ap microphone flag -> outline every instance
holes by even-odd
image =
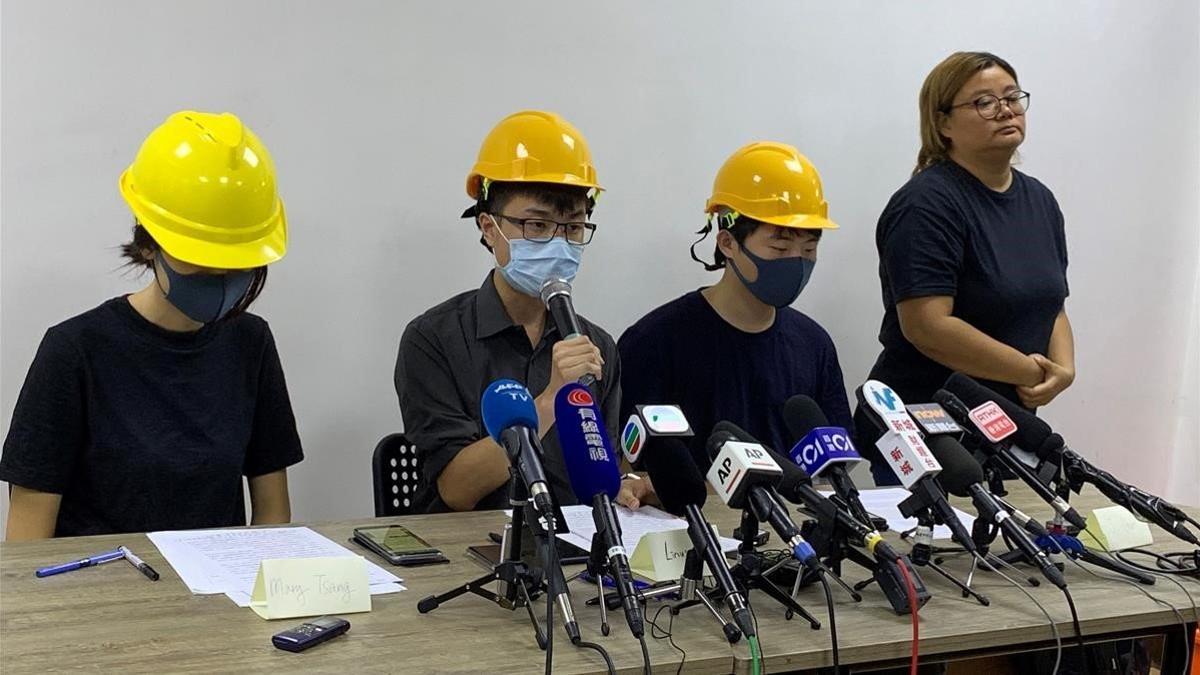
[[[555,398],[555,424],[572,489],[580,500],[590,500],[596,493],[605,492],[612,500],[620,490],[620,473],[601,414],[595,403],[594,397],[587,387],[577,383],[569,383],[561,388]]]
[[[840,463],[855,463],[863,461],[844,429],[837,427],[824,426],[826,427],[815,427],[793,446],[789,454],[793,462],[801,467],[812,477],[818,477],[831,466]]]

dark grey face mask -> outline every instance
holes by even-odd
[[[168,301],[192,320],[206,324],[215,322],[229,313],[246,294],[254,278],[254,270],[232,270],[222,274],[183,274],[173,269],[164,257],[159,257],[169,282],[169,289],[165,294]]]
[[[765,304],[778,308],[789,306],[796,300],[811,277],[815,266],[815,260],[803,257],[791,257],[768,260],[758,257],[743,246],[742,251],[757,268],[758,274],[755,282],[749,282],[732,261],[728,263],[742,282],[755,297]]]

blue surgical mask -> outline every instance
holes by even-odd
[[[510,259],[507,265],[497,267],[504,279],[514,288],[524,294],[539,298],[542,285],[549,279],[558,279],[573,282],[580,264],[583,247],[578,244],[573,244],[561,237],[556,237],[548,242],[540,243],[522,239],[507,240],[509,244]]]
[[[183,274],[173,269],[166,259],[161,257],[162,267],[169,281],[169,289],[165,294],[168,301],[192,320],[206,324],[214,322],[222,318],[230,312],[246,294],[254,278],[254,270],[234,270],[221,274]]]
[[[729,263],[739,278],[755,297],[765,304],[778,308],[789,306],[797,299],[811,277],[815,266],[815,260],[803,257],[791,257],[767,260],[755,255],[743,246],[742,251],[758,270],[758,276],[754,282],[748,281],[731,259]]]

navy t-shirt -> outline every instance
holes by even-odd
[[[723,419],[734,423],[774,449],[785,454],[794,443],[783,419],[784,402],[798,393],[814,398],[832,425],[850,427],[851,418],[836,349],[828,333],[812,319],[790,307],[777,310],[774,325],[761,333],[749,333],[739,330],[721,318],[699,291],[693,291],[650,312],[623,333],[618,343],[622,367],[622,421],[640,404],[678,404],[696,433],[690,444],[696,464],[706,472],[711,462],[704,447],[713,426]]]
[[[30,489],[62,495],[55,535],[69,536],[246,525],[242,479],[279,471],[302,460],[302,451],[280,361],[267,322],[248,313],[189,332],[168,332],[145,319],[121,296],[47,330],[21,389],[0,459],[0,480]]]
[[[879,271],[885,314],[879,336],[883,349],[869,376],[890,385],[906,403],[928,402],[953,371],[921,354],[902,334],[896,304],[907,299],[928,296],[953,296],[953,314],[992,338],[1026,354],[1047,352],[1053,326],[1069,292],[1066,273],[1068,261],[1063,216],[1051,191],[1037,180],[1014,169],[1011,186],[1004,192],[995,192],[953,161],[943,161],[915,175],[892,197],[878,221],[876,240],[880,261]],[[983,382],[1014,401],[1019,401],[1013,385]]]

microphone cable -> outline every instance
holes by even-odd
[[[644,672],[645,675],[652,675],[652,669],[644,635],[638,637],[643,660]]]
[[[751,605],[747,602],[747,607],[754,625],[755,635],[747,637],[748,646],[751,657],[751,675],[765,675],[764,660],[758,636],[759,632],[756,613]]]
[[[906,564],[902,561],[897,567],[904,579],[909,602],[910,614],[913,631],[910,666],[910,675],[917,675],[919,664],[919,622],[916,589]]]
[[[831,638],[833,669],[833,675],[840,675],[840,661],[836,622],[836,613],[830,585],[826,577],[827,570],[821,565],[817,574],[817,577],[822,586],[826,601],[828,613]],[[803,572],[798,569],[797,574]]]
[[[1056,653],[1055,664],[1050,675],[1057,675],[1061,664],[1063,650],[1061,636],[1054,620],[1042,604],[1020,584],[989,563],[976,553],[974,558],[986,568],[992,571],[1023,593],[1043,614],[1048,622],[1056,644]]]
[[[1088,659],[1076,608],[1073,598],[1067,587],[1060,589],[1066,599],[1072,619],[1072,625],[1080,653],[1080,657],[1083,664],[1084,675],[1092,675],[1091,663]],[[1001,558],[993,556],[1000,565],[1018,574],[1022,573],[1016,567]],[[1029,581],[1035,586],[1040,586],[1040,580],[1030,576]],[[998,569],[989,563],[988,567],[991,571],[999,573]]]
[[[1188,672],[1192,658],[1192,651],[1188,646],[1190,636],[1187,623],[1180,612],[1174,605],[1151,594],[1134,581],[1123,577],[1111,577],[1107,575],[1102,575],[1089,569],[1073,558],[1066,556],[1082,569],[1097,578],[1120,581],[1131,585],[1157,604],[1164,605],[1170,608],[1179,620],[1183,629],[1184,639],[1182,643],[1185,652],[1184,673]],[[1183,591],[1191,604],[1194,618],[1200,621],[1200,611],[1197,607],[1196,600],[1183,584],[1172,575],[1179,572],[1167,570],[1156,570],[1131,563],[1122,556],[1120,551],[1115,552],[1108,549],[1090,530],[1087,530],[1107,554],[1114,558],[1122,561],[1157,577],[1170,581]],[[1169,554],[1163,555],[1139,549],[1130,549],[1157,557],[1169,560]],[[1062,550],[1061,544],[1051,538],[1057,547]]]
[[[545,667],[545,675],[552,675],[552,658],[554,626],[554,606],[555,598],[551,584],[547,580],[547,606],[546,611],[547,641]],[[580,639],[572,641],[576,647],[590,649],[596,651],[604,661],[608,675],[615,675],[615,666],[610,656],[604,648],[598,644]],[[552,528],[546,547],[547,551],[546,555],[547,561],[551,566],[558,566],[561,570],[561,565],[556,546]],[[554,578],[553,574],[548,572],[548,578]]]
[[[1169,608],[1175,615],[1179,622],[1183,632],[1184,639],[1182,645],[1184,652],[1184,668],[1182,672],[1187,673],[1191,662],[1191,651],[1188,647],[1188,640],[1190,636],[1186,620],[1176,606],[1169,602],[1153,595],[1147,591],[1137,582],[1121,576],[1112,576],[1105,574],[1101,574],[1086,567],[1081,563],[1073,558],[1067,556],[1075,565],[1092,576],[1102,580],[1122,582],[1135,588],[1149,599],[1159,605]],[[1194,617],[1200,618],[1200,614],[1197,614],[1195,603],[1190,594],[1184,589],[1185,594],[1192,600]],[[1169,577],[1164,577],[1182,588],[1178,581]]]
[[[661,614],[663,610],[671,610],[671,605],[663,603],[655,613],[653,618],[648,618],[647,622],[651,627],[651,637],[657,640],[667,639],[670,646],[681,654],[682,658],[677,671],[677,675],[681,675],[687,658],[687,652],[675,643],[673,637],[673,620],[675,616],[674,612],[668,612],[668,625],[666,629],[662,628],[658,623],[658,618]],[[661,635],[655,634],[655,631],[661,633]]]
[[[1190,551],[1161,553],[1141,548],[1133,548],[1122,551],[1111,552],[1115,557],[1126,564],[1143,571],[1153,574],[1189,576],[1200,580],[1200,550]],[[1151,567],[1130,559],[1124,555],[1132,553],[1147,556],[1154,560],[1155,566]]]

